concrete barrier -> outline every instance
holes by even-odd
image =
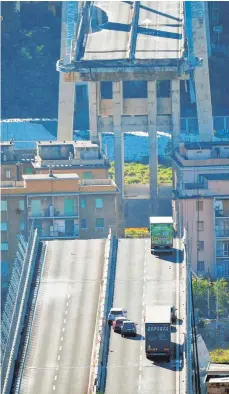
[[[111,305],[113,297],[113,286],[111,286],[111,281],[115,271],[116,259],[117,241],[115,236],[110,233],[108,237],[105,249],[103,275],[100,287],[100,293],[98,305],[92,351],[88,389],[88,394],[96,393],[103,388],[105,384],[106,368],[106,360],[105,360],[109,343],[109,327],[107,323],[107,317],[110,305]]]

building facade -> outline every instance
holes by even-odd
[[[182,235],[182,228],[187,229],[189,255],[192,268],[198,275],[217,277],[229,277],[229,142],[206,142],[204,143],[194,143],[186,144],[182,143],[173,156],[174,170],[174,182],[173,211],[175,227],[178,232]]]

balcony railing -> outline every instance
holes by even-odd
[[[216,250],[216,257],[224,257],[229,258],[229,251],[225,250]]]
[[[217,209],[215,209],[215,217],[229,217],[229,210]]]
[[[54,209],[54,211],[51,211],[49,208],[41,210],[38,214],[38,212],[33,212],[29,211],[28,216],[31,218],[42,218],[46,217],[51,218],[59,217],[57,218],[66,217],[78,217],[79,215],[78,211],[76,210],[75,210],[71,212],[67,212],[61,211]]]
[[[216,230],[216,237],[229,237],[229,230]]]

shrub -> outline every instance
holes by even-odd
[[[217,349],[215,350],[210,352],[211,361],[214,363],[229,363],[229,349]]]

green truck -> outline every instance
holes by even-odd
[[[173,221],[172,217],[150,217],[150,224],[149,231],[150,229],[151,249],[151,253],[153,254],[168,253],[172,253],[173,251]]]

